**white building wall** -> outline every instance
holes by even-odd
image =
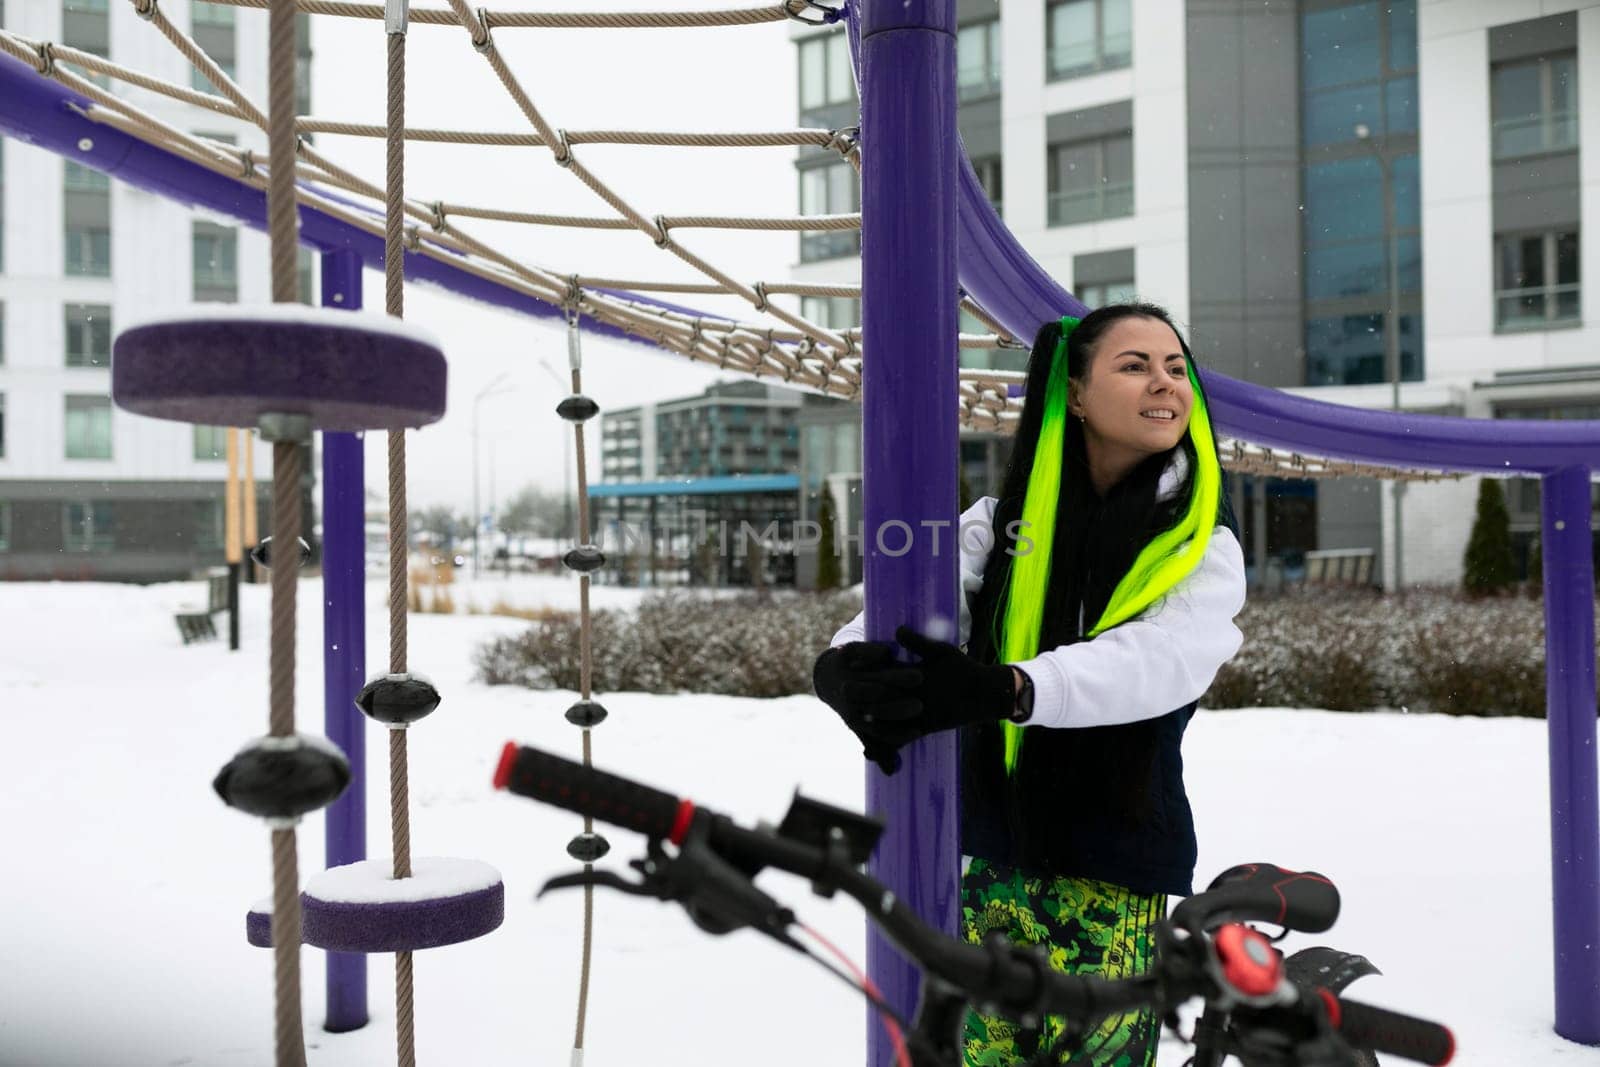
[[[5,454],[0,459],[0,480],[220,481],[226,474],[223,460],[194,460],[191,426],[147,418],[112,409],[112,460],[65,459],[65,396],[75,394],[110,395],[110,370],[102,368],[70,368],[65,365],[64,304],[109,304],[116,330],[192,302],[192,221],[198,217],[233,226],[231,219],[210,216],[113,179],[111,186],[112,273],[110,278],[67,277],[63,257],[63,160],[53,153],[10,138],[5,140],[4,262],[0,275],[0,300],[5,310],[5,361],[0,367],[0,389],[5,405]],[[180,84],[189,85],[189,67],[175,48],[127,4],[110,4],[110,48],[112,60]],[[265,150],[265,135],[241,122],[142,90],[115,85],[112,90],[182,130],[233,134],[240,145]],[[265,11],[235,8],[239,81],[254,100],[265,100]],[[271,300],[266,235],[241,227],[238,252],[239,301],[243,303]],[[61,36],[61,3],[42,1],[7,5],[7,27],[29,36],[58,41]],[[255,448],[257,478],[271,479],[270,447]],[[191,5],[177,2],[162,9],[177,24],[187,29]]]
[[[1600,297],[1594,296],[1600,277],[1600,77],[1593,76],[1600,53],[1600,1],[1562,2],[1558,0],[1440,0],[1419,5],[1419,85],[1425,359],[1427,378],[1466,385],[1489,378],[1497,371],[1563,367],[1600,362]],[[1579,10],[1580,178],[1582,185],[1580,274],[1586,289],[1582,327],[1508,334],[1495,334],[1489,40],[1490,27]]]
[[[1001,77],[1002,195],[1005,223],[1022,245],[1056,281],[1070,290],[1074,287],[1073,257],[1092,252],[1133,248],[1139,296],[1165,305],[1179,322],[1186,322],[1189,308],[1186,146],[1186,55],[1183,0],[1132,0],[1134,30],[1132,67],[1049,83],[1045,81],[1045,0],[1015,0],[1007,3],[1001,18]],[[1131,100],[1133,104],[1134,216],[1054,228],[1047,224],[1047,118],[1053,114]],[[849,257],[795,265],[792,273],[796,280],[860,283],[860,258]]]

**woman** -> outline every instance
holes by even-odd
[[[1189,349],[1163,310],[1147,304],[1120,304],[1044,326],[1033,344],[1021,420],[999,498],[985,497],[961,521],[987,525],[993,536],[985,545],[962,544],[962,649],[900,627],[896,640],[919,659],[898,662],[889,643],[865,641],[861,615],[841,630],[815,665],[814,684],[886,772],[894,773],[900,746],[936,730],[959,729],[963,931],[973,943],[997,929],[1016,942],[1043,946],[1061,971],[1119,977],[1142,973],[1151,963],[1154,924],[1166,916],[1167,894],[1190,894],[1197,845],[1182,776],[1181,740],[1199,699],[1243,641],[1233,621],[1245,602],[1244,562],[1221,489],[1217,451]],[[1109,1019],[1086,1030],[1052,1018],[1039,1031],[973,1012],[964,1035],[968,1066],[991,1067],[1020,1063],[1048,1046],[1053,1060],[1104,1067],[1146,1067],[1154,1063],[1160,1023],[1148,1011]]]

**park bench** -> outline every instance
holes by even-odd
[[[192,608],[175,612],[174,619],[184,645],[214,639],[218,636],[213,616],[217,612],[226,610],[228,597],[228,573],[226,568],[212,568],[203,576],[206,583],[206,606],[204,610]]]
[[[1374,584],[1376,553],[1372,548],[1339,549],[1307,551],[1305,555],[1305,584],[1353,587],[1365,587]]]

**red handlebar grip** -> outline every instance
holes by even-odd
[[[1442,1067],[1450,1062],[1455,1052],[1455,1039],[1448,1028],[1436,1023],[1354,1001],[1338,998],[1324,990],[1319,990],[1328,1006],[1331,1022],[1350,1045],[1380,1053],[1396,1055],[1435,1067]]]
[[[681,838],[682,810],[687,802],[662,791],[533,748],[508,745],[501,756],[494,778],[494,786],[655,838]]]

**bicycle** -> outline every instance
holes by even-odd
[[[902,1067],[959,1067],[962,1061],[961,1030],[971,1005],[1036,1026],[1049,1014],[1090,1025],[1108,1016],[1149,1007],[1177,1031],[1177,1006],[1199,997],[1204,1007],[1192,1035],[1192,1067],[1215,1067],[1231,1054],[1246,1067],[1358,1067],[1380,1052],[1432,1065],[1446,1065],[1455,1053],[1454,1035],[1442,1025],[1340,997],[1345,984],[1375,969],[1363,958],[1321,948],[1286,959],[1272,944],[1290,931],[1321,933],[1339,916],[1339,893],[1330,880],[1313,872],[1291,872],[1270,864],[1242,864],[1220,874],[1207,890],[1183,900],[1157,928],[1156,963],[1145,975],[1115,980],[1057,973],[1041,952],[1008,943],[1001,934],[975,946],[930,927],[863,868],[884,828],[877,820],[797,795],[779,826],[748,828],[684,798],[535,749],[506,744],[494,774],[494,786],[646,835],[646,857],[631,862],[639,881],[594,868],[548,880],[541,892],[589,885],[681,904],[700,928],[717,936],[747,927],[817,959],[814,952],[793,936],[796,914],[754,884],[756,874],[768,867],[806,878],[822,897],[844,892],[924,971],[920,1003],[910,1024],[894,1011],[863,976],[859,983],[818,957],[818,961],[866,995],[886,1021]],[[1284,933],[1270,939],[1247,923],[1279,925]]]

